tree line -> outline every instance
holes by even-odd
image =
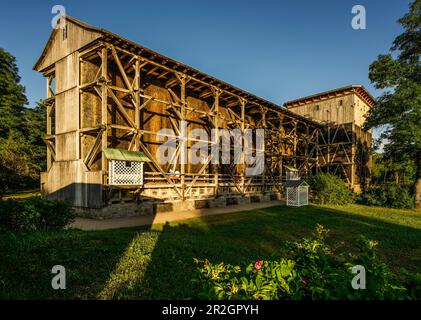
[[[39,184],[39,173],[46,168],[46,146],[43,138],[45,134],[46,126],[46,109],[42,102],[38,102],[34,108],[27,107],[28,101],[25,93],[25,89],[21,84],[15,57],[0,47],[0,194],[20,189],[36,188]]]
[[[369,77],[375,89],[382,89],[386,91],[377,98],[377,106],[371,109],[365,123],[366,129],[383,127],[380,140],[385,142],[383,155],[375,160],[381,160],[385,169],[384,179],[396,179],[399,183],[399,174],[411,180],[416,207],[421,209],[421,64],[420,60],[421,50],[421,0],[415,0],[410,5],[408,13],[397,22],[405,29],[403,33],[395,38],[389,53],[380,55],[369,67]],[[387,172],[394,171],[393,175],[388,177]]]

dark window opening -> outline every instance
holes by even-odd
[[[63,40],[67,39],[67,25],[65,25],[65,26],[62,30],[62,36]]]
[[[131,161],[125,161],[125,167],[131,167],[132,165]]]

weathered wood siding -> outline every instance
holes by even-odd
[[[292,107],[290,110],[300,115],[304,116],[309,117],[318,121],[329,121],[334,122],[339,124],[346,123],[350,123],[354,122],[355,115],[356,111],[354,104],[354,94],[349,94],[337,97],[305,104],[300,106]]]
[[[101,36],[100,33],[94,31],[88,30],[77,25],[72,23],[67,23],[67,37],[63,29],[56,29],[53,33],[49,42],[47,46],[47,50],[44,56],[37,67],[37,70],[43,70],[53,65],[60,60],[68,55],[73,53]]]

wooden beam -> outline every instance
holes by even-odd
[[[185,188],[186,190],[185,181],[187,155],[188,137],[187,132],[187,128],[180,127],[180,131],[181,135],[180,134],[181,140],[180,152],[181,154],[180,167],[182,195],[182,200],[185,201]],[[176,75],[180,82],[180,97],[181,109],[180,114],[181,116],[180,121],[184,124],[186,113],[186,77],[180,77],[177,73]]]
[[[125,71],[123,67],[116,51],[114,46],[111,46],[111,48],[112,54],[120,72],[123,78],[125,84],[127,88],[130,92],[133,92],[133,89]]]
[[[214,92],[210,89],[208,90],[207,90],[203,92],[199,95],[199,98],[203,99],[208,97],[212,95],[213,93]]]
[[[176,186],[175,182],[167,176],[167,175],[158,163],[153,156],[146,147],[141,140],[140,145],[141,150],[145,153],[145,154],[152,162],[155,167],[155,169],[157,169],[167,181],[168,182],[170,186],[172,186],[177,193],[178,195],[182,197],[182,194]]]
[[[212,89],[214,92],[214,103],[212,109],[214,115],[213,119],[214,129],[214,139],[213,143],[219,148],[220,137],[219,134],[219,97],[221,93],[221,91]],[[220,168],[219,163],[219,151],[217,155],[218,159],[214,159],[214,180],[215,188],[214,193],[215,197],[218,197],[219,193],[219,172]]]
[[[245,131],[245,106],[246,102],[245,99],[239,99],[240,101],[239,100],[241,107],[241,119],[242,147],[242,154],[241,158],[242,162],[242,191],[244,195],[246,190],[245,181],[246,172],[245,153],[245,141],[244,137]]]
[[[112,99],[116,104],[118,109],[123,116],[125,120],[129,123],[131,127],[136,128],[136,125],[127,113],[124,107],[120,101],[116,96],[111,89],[108,89],[109,94]]]
[[[101,123],[104,128],[106,128],[108,121],[108,90],[107,86],[108,74],[108,50],[105,46],[101,50],[102,57],[101,64],[101,75],[103,82],[101,85]],[[108,172],[107,159],[103,153],[101,159],[101,166],[103,178],[103,182],[105,185]],[[103,129],[101,139],[101,145],[102,149],[107,148],[108,146],[108,131]]]
[[[159,66],[156,66],[154,67],[146,73],[148,75],[153,74],[158,68],[159,70]]]
[[[179,82],[177,78],[178,77],[174,77],[172,78],[166,82],[165,86],[166,88],[170,88],[175,85]]]
[[[209,154],[205,162],[202,166],[198,173],[195,176],[189,187],[186,191],[185,193],[188,194],[190,194],[189,193],[195,184],[200,175],[202,174],[207,167],[209,163],[211,160],[212,156],[210,155]]]
[[[141,88],[140,79],[140,63],[139,59],[136,59],[135,66],[134,90],[134,92],[135,97],[134,99],[135,105],[135,120],[134,122],[136,130],[140,130],[140,112],[141,108],[140,103],[140,86]],[[140,138],[141,138],[139,134],[135,134],[134,139],[134,146],[136,151],[140,150]],[[147,105],[144,103],[142,107]]]
[[[94,142],[91,146],[84,159],[84,163],[89,167],[90,163],[92,163],[91,160],[93,158],[93,154],[95,150],[96,150],[98,146],[102,146],[102,138],[103,130],[101,127],[101,129],[98,133],[96,138],[95,138]]]
[[[167,88],[167,89],[170,94],[170,96],[173,102],[174,102],[181,105],[182,104],[181,99],[182,98],[179,98],[171,88]]]

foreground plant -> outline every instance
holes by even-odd
[[[74,220],[75,216],[74,209],[64,202],[43,200],[39,198],[32,198],[22,201],[9,200],[5,201],[0,201],[0,231],[18,231],[41,230],[59,230],[64,228]]]
[[[386,265],[378,256],[376,252],[377,242],[362,237],[357,241],[359,253],[353,254],[344,251],[342,243],[332,247],[325,242],[329,231],[318,224],[314,237],[295,242],[290,242],[286,244],[290,251],[290,257],[277,260],[258,260],[250,263],[244,267],[221,263],[213,264],[207,260],[194,259],[198,267],[198,280],[202,285],[202,291],[198,298],[207,299],[254,299],[258,300],[291,299],[298,300],[307,299],[419,299],[420,275],[414,275],[404,272],[405,278],[401,278],[389,271]],[[352,282],[356,275],[352,272],[352,268],[357,265],[365,268],[366,289],[353,289]]]

